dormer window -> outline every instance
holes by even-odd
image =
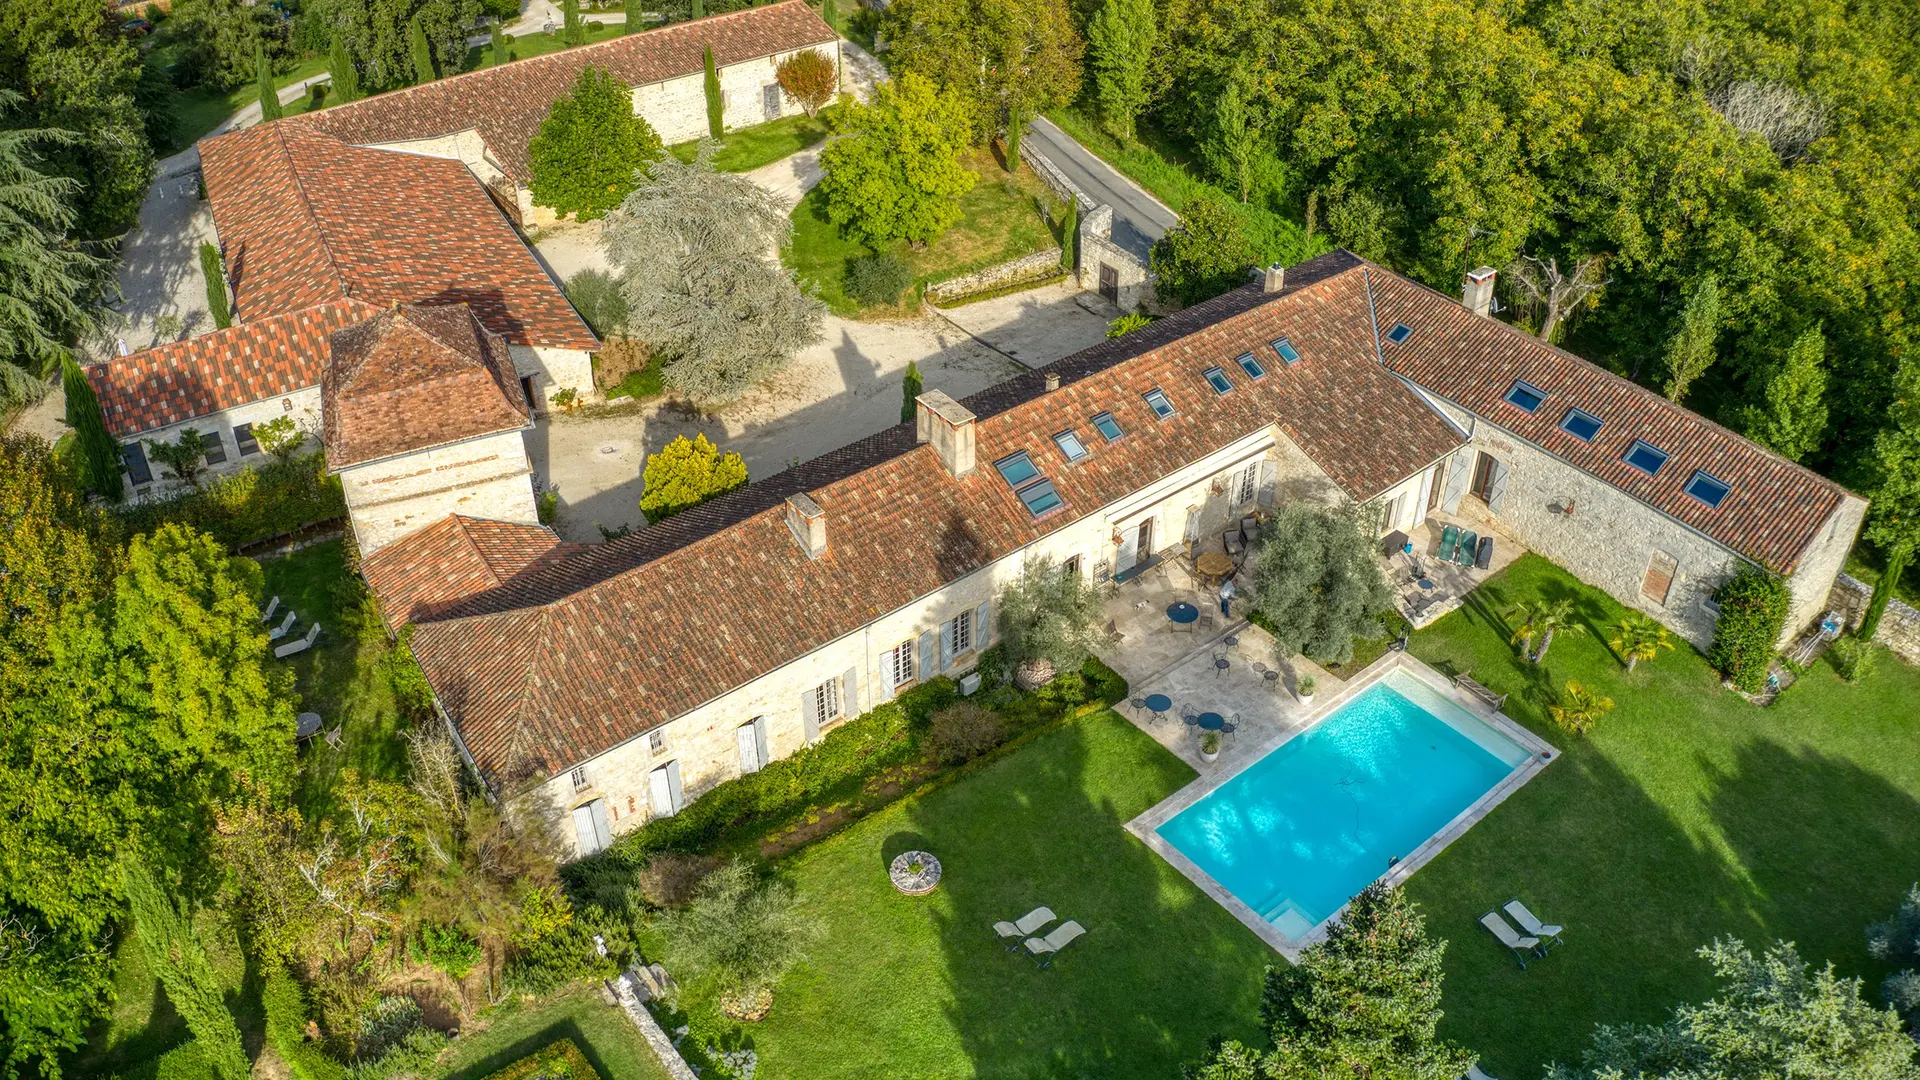
[[[1635,440],[1622,459],[1626,463],[1650,476],[1656,476],[1670,457],[1666,452],[1642,440]]]
[[[1233,390],[1233,385],[1221,367],[1209,367],[1203,372],[1203,376],[1217,394],[1224,395]]]

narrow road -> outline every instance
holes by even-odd
[[[1030,125],[1025,137],[1075,184],[1096,202],[1111,205],[1114,211],[1112,240],[1147,264],[1151,245],[1167,233],[1178,220],[1173,211],[1100,159],[1045,118],[1036,118]]]

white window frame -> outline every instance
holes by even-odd
[[[952,621],[951,642],[953,655],[957,657],[972,650],[974,646],[973,610],[969,609],[957,614]]]
[[[581,765],[573,768],[570,773],[570,781],[574,792],[580,792],[591,786],[589,780],[586,765]]]
[[[664,752],[667,748],[665,733],[663,729],[656,728],[648,732],[648,748],[650,753],[655,754]]]
[[[886,661],[889,668],[891,686],[897,687],[915,682],[915,653],[917,645],[916,640],[910,638],[899,643],[893,650],[889,650]]]
[[[1235,502],[1241,504],[1250,503],[1256,498],[1258,487],[1259,461],[1248,464],[1237,476],[1235,484]]]
[[[815,719],[818,727],[823,730],[841,717],[840,700],[841,693],[838,679],[829,679],[810,691],[811,705],[815,712]]]

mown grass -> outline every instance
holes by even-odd
[[[1565,751],[1558,760],[1410,880],[1408,891],[1423,907],[1433,931],[1448,939],[1445,1032],[1483,1054],[1486,1071],[1501,1077],[1534,1077],[1548,1060],[1577,1061],[1595,1024],[1659,1020],[1677,1003],[1703,998],[1714,988],[1694,949],[1721,935],[1739,936],[1756,947],[1779,937],[1797,942],[1805,958],[1866,979],[1872,996],[1885,972],[1865,951],[1864,927],[1890,914],[1920,868],[1920,674],[1882,652],[1878,671],[1858,685],[1847,685],[1823,662],[1765,709],[1721,688],[1715,672],[1685,644],[1628,674],[1603,642],[1623,608],[1537,556],[1527,556],[1472,594],[1466,607],[1412,637],[1413,654],[1449,672],[1465,672],[1509,697],[1505,711]],[[1523,972],[1474,920],[1516,894],[1545,919],[1568,926],[1564,946]],[[1545,664],[1532,666],[1509,643],[1511,605],[1536,598],[1572,600],[1578,628],[1556,636]],[[1616,707],[1587,738],[1576,739],[1554,727],[1547,710],[1570,678],[1614,699]]]
[[[596,988],[582,985],[536,1006],[506,1005],[488,1016],[484,1027],[466,1031],[442,1057],[436,1075],[451,1080],[481,1080],[508,1065],[561,1038],[571,1038],[603,1080],[666,1080],[666,1073],[629,1019],[618,1008],[605,1004]]]
[[[826,122],[820,118],[811,118],[802,114],[728,132],[713,156],[712,163],[716,171],[734,173],[747,172],[787,157],[820,143],[828,133]],[[670,150],[679,160],[690,162],[695,159],[701,140],[694,140],[673,145]]]
[[[990,150],[972,150],[961,161],[979,177],[973,189],[959,199],[961,219],[937,240],[916,251],[902,240],[887,248],[907,261],[915,286],[904,294],[901,305],[865,306],[846,292],[847,264],[853,259],[875,254],[872,248],[846,236],[829,219],[817,188],[802,199],[793,212],[794,238],[782,257],[803,283],[811,284],[833,312],[845,316],[892,313],[917,305],[918,288],[989,267],[1055,245],[1064,204],[1024,164],[1016,173],[1006,173]]]

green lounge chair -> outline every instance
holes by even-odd
[[[1460,537],[1460,530],[1457,526],[1449,524],[1443,527],[1437,555],[1438,560],[1443,563],[1453,562]]]
[[[1459,538],[1456,558],[1454,560],[1459,566],[1471,568],[1475,560],[1475,554],[1478,543],[1478,534],[1472,531],[1463,530]]]

